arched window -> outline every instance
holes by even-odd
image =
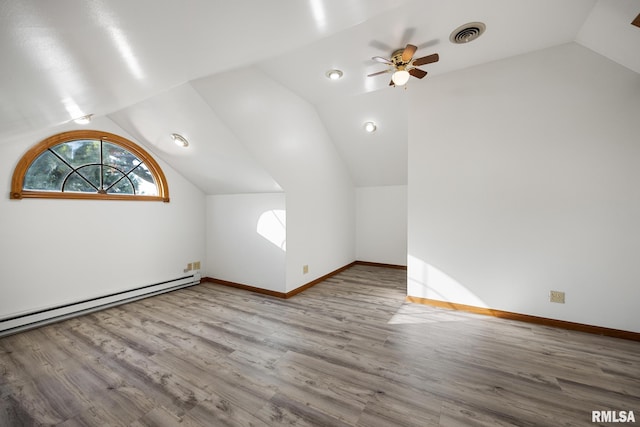
[[[169,201],[168,187],[164,174],[154,159],[140,147],[125,138],[106,132],[90,130],[76,130],[62,133],[49,137],[33,147],[22,157],[14,171],[10,197],[14,199],[31,198],[57,198],[88,199]]]

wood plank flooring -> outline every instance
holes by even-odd
[[[0,426],[274,426],[285,425],[308,426],[591,426],[591,410],[633,411],[640,425],[640,343],[424,306],[405,303],[406,271],[357,265],[288,300],[284,300],[209,283],[150,298],[0,339]]]

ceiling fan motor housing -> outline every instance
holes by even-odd
[[[406,62],[402,60],[402,56],[404,51],[404,47],[393,52],[392,56],[391,57],[391,61],[398,70],[401,70],[405,68],[411,61],[412,60],[410,60]]]

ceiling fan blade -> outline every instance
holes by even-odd
[[[371,77],[379,75],[388,73],[392,71],[391,69],[388,69],[386,70],[374,73],[367,75],[367,77]]]
[[[436,53],[414,60],[412,64],[414,66],[419,66],[429,64],[429,63],[433,63],[439,61],[439,55]]]
[[[407,62],[408,62],[412,59],[414,54],[417,49],[417,47],[413,45],[409,44],[408,43],[402,54],[402,61],[406,63]]]
[[[413,68],[409,70],[408,69],[409,74],[419,79],[421,79],[427,75],[427,72],[417,68]]]
[[[372,56],[372,60],[390,65],[394,65],[393,64],[391,61],[391,60],[378,56],[374,56],[373,58]]]

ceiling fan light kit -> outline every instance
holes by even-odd
[[[411,76],[408,71],[404,70],[398,70],[392,75],[392,79],[393,83],[397,86],[401,86],[406,84]]]

